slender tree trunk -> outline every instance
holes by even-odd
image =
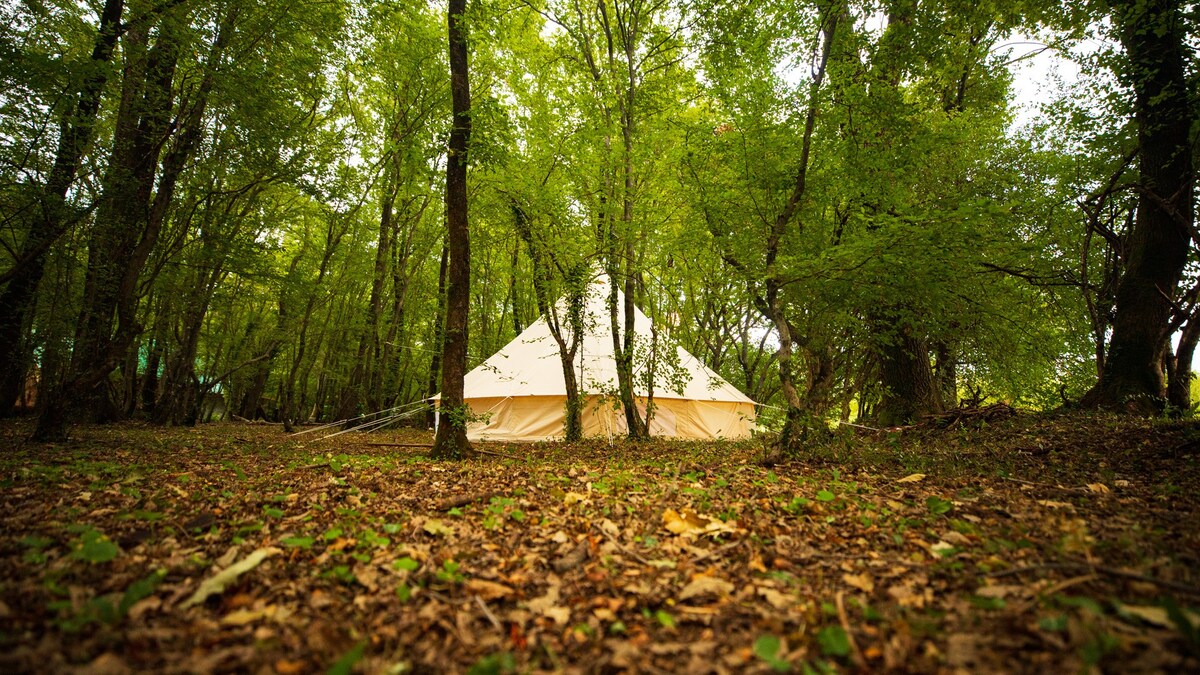
[[[938,340],[934,346],[935,362],[933,373],[935,390],[940,400],[940,406],[942,410],[948,410],[958,406],[958,380],[957,376],[958,362],[954,347],[945,340]]]
[[[349,381],[343,391],[335,419],[348,419],[361,414],[360,404],[365,398],[368,409],[377,410],[382,408],[371,385],[375,380],[374,372],[387,366],[379,362],[380,352],[379,326],[383,307],[383,298],[391,254],[390,247],[394,239],[393,213],[399,177],[391,173],[394,160],[388,158],[388,174],[384,182],[380,222],[369,302],[366,309],[366,315]]]
[[[444,242],[440,257],[438,284],[438,305],[435,312],[434,321],[431,359],[427,382],[426,393],[428,399],[438,394],[439,384],[441,380],[441,373],[444,336],[444,320],[447,305],[446,298],[449,252],[449,246]],[[435,425],[435,417],[436,413],[431,407],[427,412],[427,427],[432,429]]]
[[[468,219],[467,177],[471,129],[468,48],[465,20],[466,0],[449,0],[448,24],[453,124],[449,138],[446,177],[447,242],[450,256],[448,271],[447,306],[442,363],[441,419],[430,456],[436,459],[460,459],[471,449],[466,434],[466,406],[464,402],[464,377],[466,373],[470,292],[470,247]]]
[[[1189,135],[1196,117],[1188,97],[1191,90],[1184,66],[1188,52],[1179,3],[1172,0],[1116,0],[1112,3],[1114,20],[1129,61],[1135,97],[1141,183],[1136,216],[1129,243],[1126,269],[1117,290],[1115,321],[1103,374],[1080,403],[1085,406],[1154,415],[1162,410],[1167,389],[1162,366],[1169,347],[1169,329],[1177,287],[1189,253],[1194,217],[1194,167]]]
[[[1191,384],[1194,375],[1191,366],[1195,351],[1200,341],[1200,316],[1194,315],[1183,327],[1178,346],[1172,360],[1168,385],[1168,400],[1175,415],[1189,415],[1192,406],[1191,393]]]

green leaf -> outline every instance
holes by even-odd
[[[282,543],[286,546],[294,548],[300,548],[307,549],[311,548],[314,542],[313,537],[307,536],[291,536],[283,539]]]
[[[926,499],[926,504],[929,511],[935,515],[942,515],[948,512],[952,509],[953,505],[952,501],[944,500],[937,496],[931,496]]]
[[[331,666],[327,672],[328,675],[351,675],[354,665],[358,663],[363,657],[367,642],[365,640],[360,642],[342,656]]]
[[[1057,615],[1055,616],[1043,617],[1039,620],[1038,625],[1042,630],[1054,632],[1060,632],[1066,630],[1068,623],[1068,617],[1065,615]]]
[[[995,597],[989,597],[974,595],[968,598],[972,605],[978,608],[988,610],[1001,610],[1007,605],[1003,598]]]
[[[120,552],[119,547],[100,531],[92,529],[84,531],[71,554],[73,558],[95,564],[108,562],[116,558]]]
[[[468,669],[467,675],[501,675],[516,672],[516,664],[515,660],[510,652],[505,651],[487,656],[479,660]]]
[[[158,569],[146,577],[131,584],[124,593],[117,608],[119,615],[125,617],[134,604],[152,595],[168,572],[164,569]]]
[[[676,622],[672,615],[662,609],[655,611],[654,616],[659,623],[665,628],[672,629],[676,627]]]
[[[20,541],[21,545],[29,548],[38,549],[44,548],[54,543],[54,540],[49,538],[36,535],[30,535],[23,537]]]
[[[837,497],[834,493],[828,490],[823,489],[818,491],[816,495],[816,499],[823,502],[828,502],[833,500]]]
[[[271,507],[264,507],[264,513],[269,516],[276,518],[281,518],[284,516],[284,512],[279,509]]]
[[[343,534],[343,529],[339,527],[334,527],[327,530],[322,536],[325,541],[330,541],[334,540],[339,537]]]
[[[419,568],[420,563],[412,558],[407,556],[397,560],[393,563],[393,567],[398,570],[402,570],[412,572]]]
[[[778,672],[787,672],[791,670],[791,665],[787,661],[780,658],[779,653],[782,646],[780,638],[774,635],[767,634],[759,637],[755,642],[753,646],[753,653],[766,663],[769,667]]]
[[[841,626],[828,626],[821,629],[817,635],[817,640],[822,652],[827,656],[842,657],[848,656],[850,652],[850,646],[848,636]]]

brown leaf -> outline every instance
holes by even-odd
[[[733,592],[735,588],[734,584],[716,577],[705,575],[698,575],[680,591],[678,598],[682,601],[699,596],[712,596],[721,597],[726,596]]]
[[[864,572],[860,574],[854,574],[846,573],[842,575],[842,580],[847,584],[855,588],[868,593],[873,592],[875,586],[873,581],[868,573]]]
[[[506,585],[490,581],[479,579],[470,579],[464,585],[464,589],[468,592],[485,600],[490,600],[500,598],[507,598],[515,593],[514,589]]]

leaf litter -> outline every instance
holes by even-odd
[[[28,422],[4,422],[0,439],[9,449],[0,461],[0,667],[7,672],[368,672],[932,672],[1195,671],[1200,668],[1198,426],[1078,415],[1017,417],[984,429],[836,437],[801,458],[764,468],[755,464],[763,443],[537,444],[496,447],[525,461],[481,455],[459,464],[436,463],[412,452],[386,451],[361,439],[427,444],[429,434],[406,429],[320,442],[293,439],[265,425],[211,425],[194,429],[160,429],[138,425],[80,428],[77,440],[50,447],[24,443]]]

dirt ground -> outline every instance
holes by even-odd
[[[636,672],[1197,672],[1200,657],[1200,425],[1101,416],[1023,414],[991,426],[893,433],[840,432],[796,459],[764,464],[765,442],[479,445],[486,452],[461,463],[432,463],[423,454],[432,435],[410,429],[321,439],[321,432],[291,437],[272,425],[223,424],[167,429],[136,424],[76,428],[71,442],[49,446],[25,443],[31,426],[23,420],[0,423],[0,670],[7,672],[171,673]]]

